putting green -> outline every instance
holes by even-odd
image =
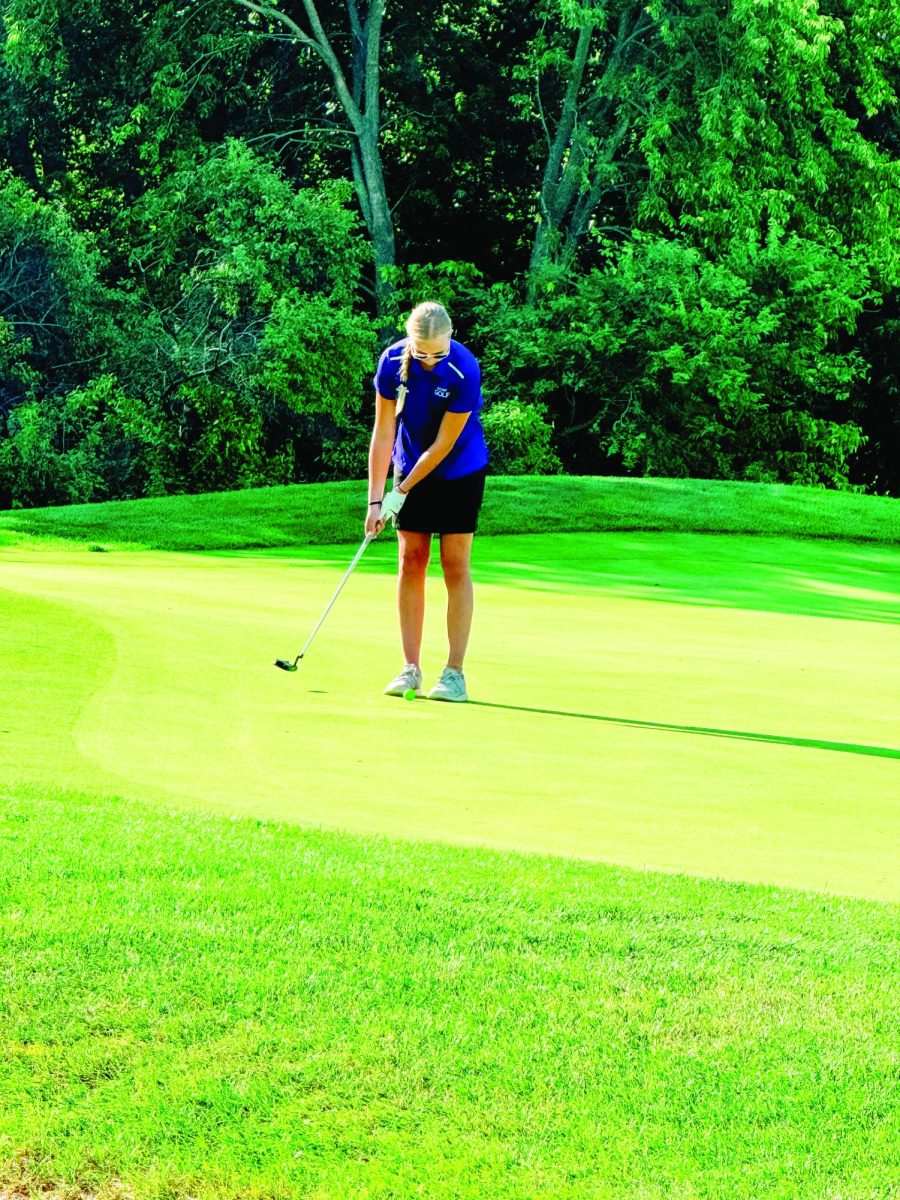
[[[356,831],[578,856],[631,866],[889,899],[900,899],[900,551],[884,546],[694,535],[579,534],[476,541],[477,614],[466,675],[475,704],[455,706],[383,698],[381,688],[398,666],[392,545],[374,544],[294,676],[272,669],[274,657],[296,653],[333,591],[354,549],[221,555],[51,550],[28,544],[0,549],[0,670],[5,694],[0,726],[0,780],[106,792]],[[436,570],[430,579],[425,661],[426,685],[444,664],[443,584]]]

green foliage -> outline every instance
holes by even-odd
[[[10,409],[1,456],[6,503],[31,504],[286,482],[322,471],[323,438],[329,434],[333,466],[342,423],[354,416],[372,364],[374,330],[369,319],[352,311],[366,252],[348,205],[349,185],[338,183],[299,193],[275,168],[240,143],[230,142],[219,152],[178,158],[177,167],[118,220],[132,244],[132,275],[113,293],[100,284],[102,261],[88,238],[73,231],[63,209],[40,202],[18,181],[3,177],[0,228],[8,248],[0,257],[0,294],[8,279],[10,320],[0,327],[0,379]],[[296,420],[298,413],[323,417],[323,424]],[[91,378],[90,364],[102,364],[102,379]],[[21,285],[29,272],[35,281],[30,291]],[[72,362],[76,370],[58,370],[58,362]]]
[[[374,347],[374,330],[366,318],[332,306],[324,296],[301,296],[295,292],[277,300],[261,341],[262,358],[258,383],[269,395],[296,412],[327,414],[339,421],[350,414],[356,406],[362,381],[371,370]]]
[[[17,406],[9,417],[9,436],[0,441],[0,487],[14,504],[25,506],[43,503],[73,503],[117,497],[136,497],[159,492],[166,471],[160,455],[160,428],[141,403],[123,392],[112,376],[101,376],[82,388],[27,401]]]
[[[205,378],[182,384],[176,398],[185,434],[179,458],[181,471],[180,484],[188,491],[215,491],[289,482],[293,479],[294,457],[289,443],[269,454],[266,442],[266,428],[263,413],[250,394],[218,386]]]
[[[857,382],[852,401],[853,415],[866,433],[866,443],[854,466],[853,476],[856,482],[873,492],[896,496],[900,495],[900,362],[897,355],[900,344],[900,287],[888,293],[879,307],[867,308],[858,325],[854,341],[867,364],[866,377]]]
[[[783,239],[793,234],[825,246],[863,247],[877,276],[896,283],[900,270],[896,234],[900,212],[900,162],[881,143],[877,128],[861,117],[898,104],[898,80],[888,50],[900,40],[900,14],[891,2],[876,16],[868,0],[844,0],[826,10],[802,0],[699,5],[679,14],[664,0],[654,0],[650,8],[659,25],[667,56],[676,66],[666,95],[652,115],[641,144],[656,185],[642,200],[641,220],[688,231],[708,252]]]
[[[28,3],[23,0],[6,0],[4,11],[6,41],[0,61],[0,82],[5,78],[13,114],[6,141],[20,172],[45,194],[63,200],[78,223],[106,233],[124,204],[143,191],[146,182],[166,175],[171,153],[196,148],[202,141],[200,126],[214,122],[223,105],[241,107],[252,102],[256,86],[251,58],[254,40],[230,6],[183,5],[167,1],[147,7],[130,0],[75,0]],[[118,247],[111,246],[112,257],[118,259]],[[0,115],[0,142],[5,131]]]
[[[174,297],[173,283],[207,289],[226,315],[233,318],[248,306],[269,306],[289,288],[324,295],[339,306],[353,303],[367,255],[365,244],[358,236],[359,222],[348,207],[351,189],[344,181],[329,182],[316,189],[298,191],[275,166],[240,141],[230,140],[223,147],[173,157],[167,176],[122,217],[120,234],[132,246],[132,259],[160,300]]]
[[[0,414],[11,404],[13,398],[25,388],[36,381],[38,377],[36,372],[27,365],[27,358],[33,346],[29,338],[16,338],[14,324],[0,316]]]
[[[386,269],[383,274],[391,289],[387,317],[393,320],[396,330],[400,332],[411,309],[424,301],[434,301],[444,305],[453,316],[456,335],[458,336],[471,317],[473,304],[484,289],[482,272],[471,262],[449,260],[431,264],[413,264]]]
[[[16,359],[43,376],[61,363],[78,362],[97,355],[110,328],[103,309],[110,295],[101,282],[102,260],[91,237],[77,230],[63,206],[43,200],[0,164],[0,313],[14,331],[12,340],[19,344]]]
[[[612,268],[581,276],[566,293],[549,292],[537,305],[522,305],[508,289],[493,289],[481,309],[483,335],[487,340],[486,368],[494,383],[547,404],[556,424],[558,449],[568,470],[582,466],[583,430],[590,430],[595,446],[631,471],[659,475],[717,477],[846,486],[850,460],[863,438],[846,409],[852,385],[865,371],[858,354],[839,348],[839,334],[852,325],[869,291],[865,267],[850,255],[795,238],[759,254],[751,252],[712,262],[697,250],[664,239],[640,238],[623,249]],[[596,469],[601,460],[588,457],[588,465]]]
[[[547,421],[545,405],[527,404],[514,397],[501,399],[488,406],[483,415],[485,434],[490,448],[492,469],[500,474],[516,475],[558,474],[562,468],[560,460],[551,445],[552,427]]]
[[[128,215],[140,285],[132,293],[120,354],[129,387],[144,394],[159,393],[168,416],[176,422],[182,447],[178,484],[191,490],[283,482],[318,472],[323,432],[314,422],[296,420],[298,414],[320,415],[339,427],[353,410],[371,367],[374,333],[371,320],[352,311],[366,254],[354,216],[348,209],[349,186],[336,182],[308,192],[297,192],[273,166],[241,144],[233,141],[199,161],[184,161]]]
[[[900,281],[900,125],[898,121],[900,17],[896,1],[712,0],[708,3],[554,0],[474,6],[451,0],[438,12],[405,2],[388,10],[383,28],[380,153],[403,265],[388,272],[394,325],[425,295],[447,304],[461,338],[483,357],[487,393],[502,398],[494,416],[495,457],[529,468],[527,420],[545,450],[568,470],[696,473],[897,489],[896,289]],[[22,446],[42,404],[28,461],[57,436],[69,392],[91,395],[99,378],[140,407],[146,427],[126,457],[90,452],[72,478],[47,466],[5,483],[0,504],[31,495],[42,478],[53,496],[175,490],[355,473],[364,465],[374,324],[365,279],[372,253],[355,210],[346,127],[335,116],[327,67],[307,48],[267,37],[241,6],[88,0],[6,0],[0,25],[0,365],[0,438]],[[345,13],[322,6],[325,27],[344,31]],[[106,415],[95,416],[101,438],[115,435]]]
[[[358,415],[337,426],[324,429],[321,441],[320,472],[318,477],[324,480],[357,480],[366,478],[368,455],[372,431],[372,407],[367,410],[363,404]]]

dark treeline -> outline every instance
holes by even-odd
[[[898,334],[900,327],[900,10],[896,0],[617,0],[480,0],[427,6],[412,0],[283,0],[279,9],[249,0],[145,3],[138,0],[0,0],[0,507],[362,476],[368,439],[373,358],[418,299],[441,298],[485,368],[486,424],[497,471],[667,475],[792,482],[900,494]]]

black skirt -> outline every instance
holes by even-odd
[[[485,489],[486,467],[470,474],[454,479],[444,479],[431,475],[412,488],[397,518],[397,529],[412,532],[446,534],[475,532]],[[403,481],[403,476],[395,480],[395,486]]]

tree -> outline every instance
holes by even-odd
[[[23,182],[0,167],[0,318],[6,323],[8,347],[17,347],[16,358],[28,365],[32,381],[49,376],[59,383],[68,382],[70,386],[89,377],[90,366],[101,361],[104,341],[111,329],[105,309],[110,294],[101,279],[103,263],[92,238],[79,231],[66,210],[40,198]],[[4,380],[0,378],[0,407],[5,396],[7,407],[19,394],[16,388],[4,394]]]
[[[39,491],[49,448],[67,456],[54,495],[112,488],[214,487],[359,469],[372,322],[357,315],[365,260],[375,261],[381,332],[424,292],[440,293],[485,361],[496,435],[510,464],[581,470],[687,471],[891,486],[897,408],[895,354],[900,198],[900,13],[892,0],[631,0],[447,1],[438,9],[416,0],[321,0],[248,0],[243,8],[197,0],[4,0],[0,27],[0,233],[0,436]],[[349,206],[355,198],[368,238],[359,237]],[[850,467],[861,427],[870,441]]]
[[[874,278],[890,286],[900,275],[896,230],[900,219],[900,162],[868,132],[870,119],[897,106],[900,74],[888,55],[900,49],[900,24],[895,0],[883,0],[883,21],[872,19],[870,0],[843,0],[825,9],[807,0],[738,0],[697,5],[669,0],[652,0],[651,9],[673,69],[666,94],[660,98],[642,142],[653,179],[640,211],[642,223],[682,234],[714,254],[753,245],[760,247],[795,235],[857,252],[864,247]]]
[[[757,257],[751,253],[713,260],[699,250],[662,236],[639,235],[615,251],[614,269],[597,269],[578,276],[567,289],[544,293],[536,304],[522,304],[510,289],[496,285],[481,308],[481,332],[488,346],[483,365],[497,392],[547,408],[555,427],[554,443],[567,471],[583,474],[623,471],[643,474],[776,481],[847,486],[851,461],[863,441],[851,401],[852,389],[865,370],[856,350],[841,346],[836,332],[854,324],[865,298],[866,266],[833,249],[797,239]]]
[[[310,32],[305,31],[291,16],[271,6],[254,3],[250,0],[237,1],[269,22],[282,24],[299,45],[315,52],[326,65],[339,103],[349,124],[351,169],[357,197],[372,242],[375,272],[375,293],[378,312],[383,312],[389,288],[382,271],[394,265],[396,256],[394,226],[387,195],[380,149],[380,61],[385,0],[371,0],[368,4],[347,0],[351,45],[349,70],[340,61],[321,19],[315,0],[302,0]]]
[[[615,223],[616,206],[621,212],[622,196],[639,184],[643,166],[635,132],[639,121],[651,112],[655,95],[665,84],[665,64],[657,57],[650,69],[655,23],[640,0],[619,0],[611,5],[597,5],[585,0],[547,0],[541,10],[543,22],[528,59],[516,72],[519,81],[529,87],[514,98],[520,108],[541,124],[545,142],[545,156],[538,200],[538,213],[530,264],[532,299],[549,267],[569,267],[589,230],[627,232],[627,224]],[[605,200],[606,216],[597,221],[597,209]]]
[[[532,242],[535,164],[528,152],[531,127],[508,98],[512,74],[525,58],[540,25],[529,0],[504,0],[504,4],[447,0],[437,9],[421,0],[405,0],[386,27],[382,79],[383,102],[382,157],[392,196],[401,264],[405,267],[444,262],[472,262],[487,278],[512,280],[526,268]]]
[[[259,83],[255,39],[215,5],[170,2],[148,5],[138,0],[68,0],[64,6],[50,1],[5,0],[3,19],[6,37],[0,62],[0,81],[13,107],[0,113],[0,144],[15,172],[43,196],[62,202],[82,228],[101,230],[108,236],[119,213],[159,177],[170,154],[192,151],[205,140],[205,125],[214,122],[224,95],[236,109],[251,103]]]

